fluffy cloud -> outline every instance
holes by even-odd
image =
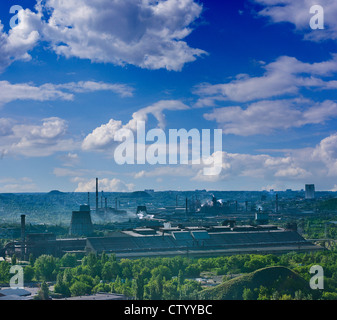
[[[153,170],[149,171],[142,170],[134,174],[134,178],[136,179],[145,178],[150,178],[168,176],[186,177],[190,177],[194,175],[195,171],[193,170],[192,166],[188,165],[180,165],[178,166],[173,166],[157,167]]]
[[[14,120],[13,119],[5,118],[0,118],[0,137],[5,136],[7,136],[13,133],[12,129],[14,122]]]
[[[44,101],[60,99],[65,100],[73,100],[73,95],[56,89],[55,87],[49,84],[44,85],[40,86],[35,86],[31,84],[27,83],[17,84],[12,84],[7,81],[0,81],[0,105],[3,105],[12,101],[17,100],[29,100]]]
[[[139,0],[76,0],[70,1],[48,0],[37,0],[36,13],[28,9],[20,11],[19,15],[20,21],[19,25],[10,30],[9,34],[4,33],[1,27],[0,32],[0,46],[2,54],[0,61],[0,71],[16,60],[27,60],[31,58],[28,52],[34,48],[39,41],[44,41],[58,54],[68,58],[75,57],[101,63],[111,63],[122,66],[128,64],[148,69],[164,69],[178,71],[187,63],[194,61],[206,52],[200,49],[191,48],[184,40],[192,31],[192,23],[201,16],[202,6],[192,0],[161,0],[157,1]]]
[[[33,100],[37,101],[62,100],[67,100],[69,101],[74,99],[74,93],[85,93],[99,91],[109,91],[120,95],[123,97],[131,97],[134,89],[124,84],[118,84],[99,82],[90,81],[70,82],[72,83],[56,84],[48,83],[38,86],[30,83],[12,84],[7,81],[0,81],[0,106],[15,100]]]
[[[123,125],[121,121],[119,121],[112,119],[106,124],[104,124],[99,127],[95,129],[83,140],[82,147],[85,150],[105,150],[105,151],[115,145],[116,145],[115,136],[117,132],[121,132],[125,129],[132,132],[136,130],[137,126],[137,121],[148,121],[149,114],[150,115],[154,116],[157,121],[160,128],[163,128],[165,125],[165,116],[163,112],[166,110],[176,111],[177,110],[185,110],[189,108],[189,107],[180,101],[176,100],[162,100],[147,107],[141,109],[133,113],[132,118],[127,124]]]
[[[296,128],[311,124],[321,124],[337,116],[337,106],[335,102],[328,100],[321,102],[315,102],[308,98],[304,98],[307,94],[307,89],[312,91],[333,90],[337,89],[337,81],[330,78],[337,73],[337,55],[333,54],[331,59],[325,61],[313,63],[305,63],[293,57],[283,56],[268,64],[262,65],[264,75],[253,77],[241,74],[228,83],[214,84],[201,84],[195,88],[194,93],[200,96],[194,107],[217,107],[219,102],[232,101],[244,104],[241,106],[233,106],[217,108],[203,115],[206,120],[216,121],[226,134],[233,134],[245,136],[257,134],[268,134],[280,129]]]
[[[332,80],[331,81],[323,80],[322,77],[330,76],[337,72],[337,56],[335,53],[330,60],[311,64],[302,62],[293,57],[284,56],[280,57],[275,61],[262,66],[265,71],[263,75],[259,77],[251,77],[248,75],[238,75],[235,80],[228,83],[218,84],[202,84],[196,87],[194,93],[202,98],[197,102],[197,106],[213,105],[216,100],[226,100],[240,102],[245,102],[278,97],[286,95],[297,95],[302,88],[310,88],[323,90],[336,89],[336,81]]]
[[[39,191],[37,186],[31,179],[27,177],[22,177],[24,178],[4,178],[0,179],[0,192],[6,193],[11,192],[17,193],[18,192],[35,192]]]
[[[289,99],[287,100],[265,100],[253,103],[244,109],[238,106],[230,107],[218,108],[209,113],[204,114],[205,119],[217,122],[225,134],[232,134],[244,136],[259,134],[269,134],[277,130],[282,129],[282,130],[294,127],[300,127],[309,124],[319,124],[337,116],[337,104],[328,100],[321,103],[316,103],[308,99]]]
[[[256,155],[248,154],[230,153],[223,151],[220,155],[222,159],[222,170],[220,174],[208,176],[204,175],[203,169],[207,164],[194,165],[184,166],[185,165],[158,167],[147,171],[143,170],[134,174],[134,178],[138,179],[143,178],[152,178],[166,176],[175,177],[183,177],[188,178],[192,181],[200,181],[209,182],[226,181],[240,177],[248,177],[258,179],[262,181],[289,180],[302,180],[312,176],[311,172],[301,167],[300,159],[292,156],[274,157],[267,154],[260,154]],[[212,157],[216,156],[213,153]]]
[[[325,165],[326,171],[326,175],[331,176],[336,176],[337,174],[337,134],[334,134],[322,140],[319,145],[315,148],[311,155],[309,159],[313,161],[320,161],[324,163]]]
[[[172,177],[183,177],[192,181],[213,182],[237,180],[242,177],[246,178],[256,179],[264,183],[269,182],[275,183],[286,186],[291,182],[297,182],[303,184],[309,181],[319,182],[323,185],[322,178],[327,189],[335,184],[335,180],[337,176],[337,133],[329,136],[321,140],[315,147],[280,151],[284,155],[278,156],[273,156],[267,153],[259,154],[253,154],[221,152],[222,164],[222,170],[220,174],[206,177],[203,173],[203,167],[208,166],[204,164],[184,166],[182,165],[174,166],[156,167],[152,170],[143,170],[134,174],[134,178],[152,178],[165,176]]]
[[[102,190],[106,192],[128,192],[133,190],[134,189],[134,185],[132,184],[128,184],[116,178],[112,179],[111,179],[104,178],[99,180],[99,186],[100,190]],[[74,192],[94,192],[96,187],[96,181],[97,180],[93,179],[92,180],[79,182],[77,187]]]
[[[117,65],[132,64],[143,68],[154,69],[165,68],[169,70],[180,70],[185,63],[193,61],[205,51],[197,49],[192,49],[182,40],[193,30],[188,26],[201,15],[202,7],[192,0],[170,0],[166,1],[128,0],[121,1],[99,0],[81,0],[67,1],[46,0],[45,9],[52,9],[52,13],[44,29],[44,37],[48,39],[56,53],[68,57],[77,57],[95,62],[113,63]]]
[[[0,49],[1,53],[0,58],[0,73],[12,63],[19,60],[24,61],[28,61],[32,59],[28,52],[33,49],[36,45],[40,37],[39,31],[41,24],[41,19],[39,15],[34,13],[27,9],[19,12],[20,25],[17,26],[11,29],[8,34],[4,32],[3,27],[0,21]]]
[[[297,31],[305,33],[305,39],[312,40],[337,39],[337,22],[336,18],[337,14],[337,2],[333,0],[315,1],[317,0],[298,0],[294,1],[284,0],[253,0],[257,3],[263,6],[263,8],[258,14],[262,16],[270,18],[274,23],[287,22],[294,24]],[[309,22],[313,14],[310,13],[310,8],[315,5],[321,5],[324,10],[324,20],[325,30],[310,30]]]
[[[54,85],[56,84],[49,84],[50,87],[58,89],[65,90],[76,93],[85,93],[99,91],[110,91],[119,95],[123,97],[129,97],[133,96],[134,89],[128,85],[116,83],[109,83],[90,81],[82,81],[78,82],[74,82],[62,84]]]
[[[66,137],[67,133],[67,124],[65,120],[55,117],[43,119],[41,125],[23,124],[19,124],[15,123],[12,127],[11,130],[0,136],[0,143],[2,150],[2,155],[24,155],[29,157],[42,156],[48,156],[56,152],[63,151],[71,151],[78,148],[78,144],[72,139]]]

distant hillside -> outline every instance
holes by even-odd
[[[313,293],[309,286],[309,283],[290,269],[283,267],[268,267],[253,272],[230,280],[215,287],[203,290],[199,294],[199,299],[204,300],[243,300],[242,295],[245,288],[253,290],[258,289],[262,286],[268,288],[274,288],[279,292],[290,294],[293,294],[300,289],[304,293]]]
[[[53,190],[49,192],[48,195],[61,195],[65,194],[65,193],[58,190]]]
[[[131,193],[130,192],[129,197],[136,198],[142,198],[153,197],[150,194],[144,191],[136,191]]]

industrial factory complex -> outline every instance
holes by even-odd
[[[291,251],[308,251],[321,250],[322,248],[311,243],[299,235],[296,230],[289,230],[270,225],[248,226],[223,226],[189,227],[184,228],[168,226],[157,228],[140,228],[116,232],[107,237],[87,237],[63,239],[57,239],[55,235],[50,233],[38,234],[25,234],[25,216],[22,216],[22,240],[8,243],[3,250],[2,255],[10,255],[14,253],[19,256],[26,258],[31,254],[38,256],[42,254],[50,254],[56,256],[61,256],[66,253],[86,253],[93,252],[99,254],[104,252],[108,254],[115,254],[117,258],[134,258],[164,256],[168,257],[180,255],[192,257],[204,257],[245,253],[283,253]]]
[[[21,214],[21,240],[8,242],[0,253],[3,256],[15,254],[26,260],[31,254],[36,257],[43,254],[48,254],[56,256],[61,256],[68,253],[86,254],[92,252],[96,254],[115,254],[118,259],[125,258],[135,259],[134,258],[163,256],[167,257],[174,256],[205,257],[246,253],[283,253],[291,251],[313,251],[324,249],[306,240],[299,234],[294,226],[282,228],[269,224],[263,212],[256,213],[258,223],[254,225],[238,225],[230,220],[227,225],[221,225],[203,222],[196,225],[185,223],[175,224],[169,221],[164,221],[133,228],[127,228],[123,230],[110,232],[108,236],[93,236],[94,226],[91,219],[91,212],[108,211],[118,212],[117,208],[98,207],[98,180],[96,180],[96,208],[92,211],[89,204],[81,205],[79,211],[73,211],[69,229],[69,237],[58,239],[54,233],[26,233],[26,216]],[[139,210],[146,211],[146,207],[140,207]]]

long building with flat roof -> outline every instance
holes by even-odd
[[[43,254],[50,254],[56,256],[62,256],[68,252],[84,254],[92,252],[96,254],[115,254],[117,258],[135,258],[165,256],[169,257],[176,256],[203,257],[249,253],[283,253],[293,251],[311,251],[322,250],[325,249],[306,240],[297,232],[296,228],[290,226],[286,229],[271,225],[245,226],[237,226],[233,225],[223,226],[208,225],[200,226],[179,226],[173,227],[169,224],[162,227],[152,227],[136,228],[112,233],[106,237],[93,237],[66,239],[56,239],[55,235],[50,233],[34,234],[25,234],[24,219],[22,219],[22,240],[8,243],[0,252],[0,256],[11,255],[15,253],[24,258],[32,254],[36,257]]]
[[[176,230],[169,232],[158,231],[153,235],[147,227],[145,234],[138,230],[120,232],[120,236],[87,238],[86,247],[86,252],[115,254],[117,258],[134,258],[164,256],[173,256],[182,255],[192,257],[201,257],[247,253],[282,253],[292,251],[313,251],[324,249],[306,240],[295,231],[278,228],[274,226],[253,227],[249,226],[236,228],[210,228],[202,230]]]

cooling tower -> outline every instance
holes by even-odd
[[[91,218],[90,207],[89,205],[81,205],[79,211],[73,211],[72,214],[71,222],[70,227],[70,232],[69,230],[70,235],[85,236],[91,235],[93,232],[93,227]]]

